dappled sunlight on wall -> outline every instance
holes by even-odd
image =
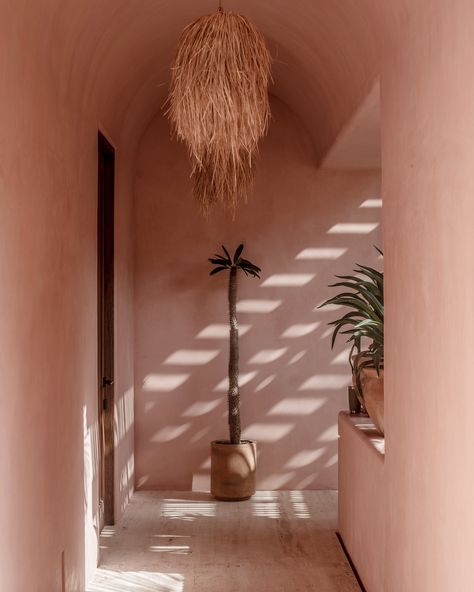
[[[256,353],[248,362],[250,364],[265,364],[273,362],[280,358],[285,354],[288,348],[284,348],[269,350],[262,350]]]
[[[200,331],[196,337],[196,338],[201,339],[220,339],[228,337],[229,333],[229,328],[228,324],[212,324]],[[251,329],[251,325],[239,324],[239,335],[242,336],[246,333]]]
[[[313,280],[316,274],[307,274],[287,273],[285,274],[273,274],[262,283],[261,287],[273,286],[282,287],[294,287],[303,286],[307,284]]]
[[[98,557],[99,524],[98,505],[96,501],[98,491],[94,492],[95,478],[98,472],[99,460],[99,433],[97,420],[90,425],[87,412],[87,406],[83,405],[84,456],[84,546],[85,564],[88,569],[93,569],[97,563]]]
[[[374,199],[368,199],[363,202],[359,207],[362,208],[382,208],[382,199],[378,199],[372,198]]]
[[[115,463],[115,507],[116,519],[119,519],[123,512],[133,493],[135,481],[134,470],[134,455],[133,451],[134,433],[134,395],[133,386],[121,392],[120,381],[116,385],[114,411],[114,432],[115,452],[116,458]]]
[[[306,248],[301,251],[295,258],[297,260],[324,260],[337,259],[344,255],[348,250],[345,248]]]
[[[246,300],[240,300],[237,304],[237,312],[248,313],[269,313],[274,311],[282,304],[282,300],[267,300],[261,299],[255,300],[250,299]]]
[[[372,233],[378,226],[378,223],[339,223],[336,224],[328,230],[328,234],[343,234],[347,235],[354,234],[359,234],[364,235]]]
[[[284,338],[295,338],[302,337],[311,333],[321,324],[318,320],[317,322],[309,323],[292,325],[285,330],[280,337]]]
[[[238,316],[244,330],[240,334],[240,373],[243,437],[258,440],[258,484],[259,489],[332,488],[337,487],[337,411],[347,408],[347,387],[351,382],[346,346],[341,341],[332,352],[327,324],[339,311],[317,308],[333,291],[326,286],[334,281],[334,274],[350,273],[356,262],[378,262],[372,243],[380,244],[380,207],[363,205],[379,199],[379,173],[346,173],[318,171],[311,161],[311,148],[304,133],[285,105],[274,101],[274,125],[262,147],[253,196],[238,210],[235,222],[218,211],[207,220],[201,217],[192,199],[184,149],[168,139],[167,123],[158,116],[145,135],[137,162],[136,201],[136,304],[135,399],[137,487],[143,489],[207,490],[209,486],[209,441],[227,437],[226,405],[228,349],[227,302],[227,279],[224,274],[210,278],[207,259],[223,243],[231,248],[244,241],[248,258],[263,268],[262,279],[240,278]]]
[[[268,411],[268,415],[302,415],[304,416],[315,412],[325,404],[326,398],[317,399],[292,397],[291,398],[283,399],[279,401]]]
[[[178,350],[170,355],[163,363],[167,365],[199,366],[204,365],[212,361],[219,354],[219,350]]]
[[[184,373],[178,374],[166,374],[160,373],[158,374],[151,374],[146,376],[143,382],[142,390],[150,392],[169,392],[175,390],[187,381],[191,374]]]

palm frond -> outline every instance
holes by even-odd
[[[233,260],[233,261],[235,265],[238,261],[243,250],[244,246],[243,244],[240,244],[237,248],[235,252]]]
[[[229,268],[227,267],[220,266],[222,267],[217,267],[212,270],[209,275],[214,275],[219,272],[227,269]]]
[[[208,261],[218,267],[210,273],[211,276],[225,269],[235,268],[240,269],[248,276],[260,278],[261,268],[254,264],[248,260],[240,257],[245,245],[240,244],[235,251],[233,259],[231,258],[229,250],[223,245],[221,245],[225,256],[219,254],[215,254],[214,257],[209,258]]]

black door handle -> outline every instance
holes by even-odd
[[[102,385],[103,387],[108,386],[110,386],[114,384],[114,380],[113,379],[109,379],[105,377],[103,377],[102,381]]]

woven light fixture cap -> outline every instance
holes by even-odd
[[[176,136],[187,144],[192,164],[192,174],[195,196],[204,212],[214,205],[219,203],[234,210],[239,200],[246,198],[252,184],[254,163],[259,141],[267,132],[270,118],[268,88],[271,77],[271,58],[263,37],[252,23],[244,16],[219,10],[215,13],[201,17],[186,27],[180,38],[172,70],[168,114]]]

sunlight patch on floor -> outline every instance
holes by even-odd
[[[252,503],[252,513],[255,517],[276,518],[280,518],[281,515],[278,494],[272,491],[258,491],[253,497],[251,501]]]
[[[120,522],[101,537],[106,546],[101,552],[101,563],[93,583],[86,592],[222,592],[230,589],[238,591],[284,592],[306,590],[325,592],[360,592],[335,533],[337,522],[337,493],[333,491],[296,491],[287,486],[295,481],[296,471],[270,475],[268,488],[259,491],[249,500],[238,503],[218,502],[205,492],[169,492],[143,491],[135,493]],[[310,462],[314,457],[315,450],[307,450],[295,463]],[[306,474],[309,485],[317,473],[311,471]],[[288,487],[289,491],[273,491],[272,487]]]
[[[290,491],[290,498],[294,514],[296,518],[301,518],[306,519],[311,517],[310,512],[305,500],[303,492],[299,491]]]
[[[199,517],[210,517],[216,515],[216,503],[211,501],[193,501],[174,499],[165,499],[162,504],[161,513],[163,517],[187,521],[193,521]]]
[[[190,547],[185,545],[152,545],[148,548],[152,552],[161,553],[180,554],[178,555],[186,554],[190,554]]]
[[[184,588],[184,578],[181,574],[154,573],[142,571],[132,572],[128,571],[126,572],[112,571],[101,569],[93,584],[87,588],[87,592],[183,592]]]

